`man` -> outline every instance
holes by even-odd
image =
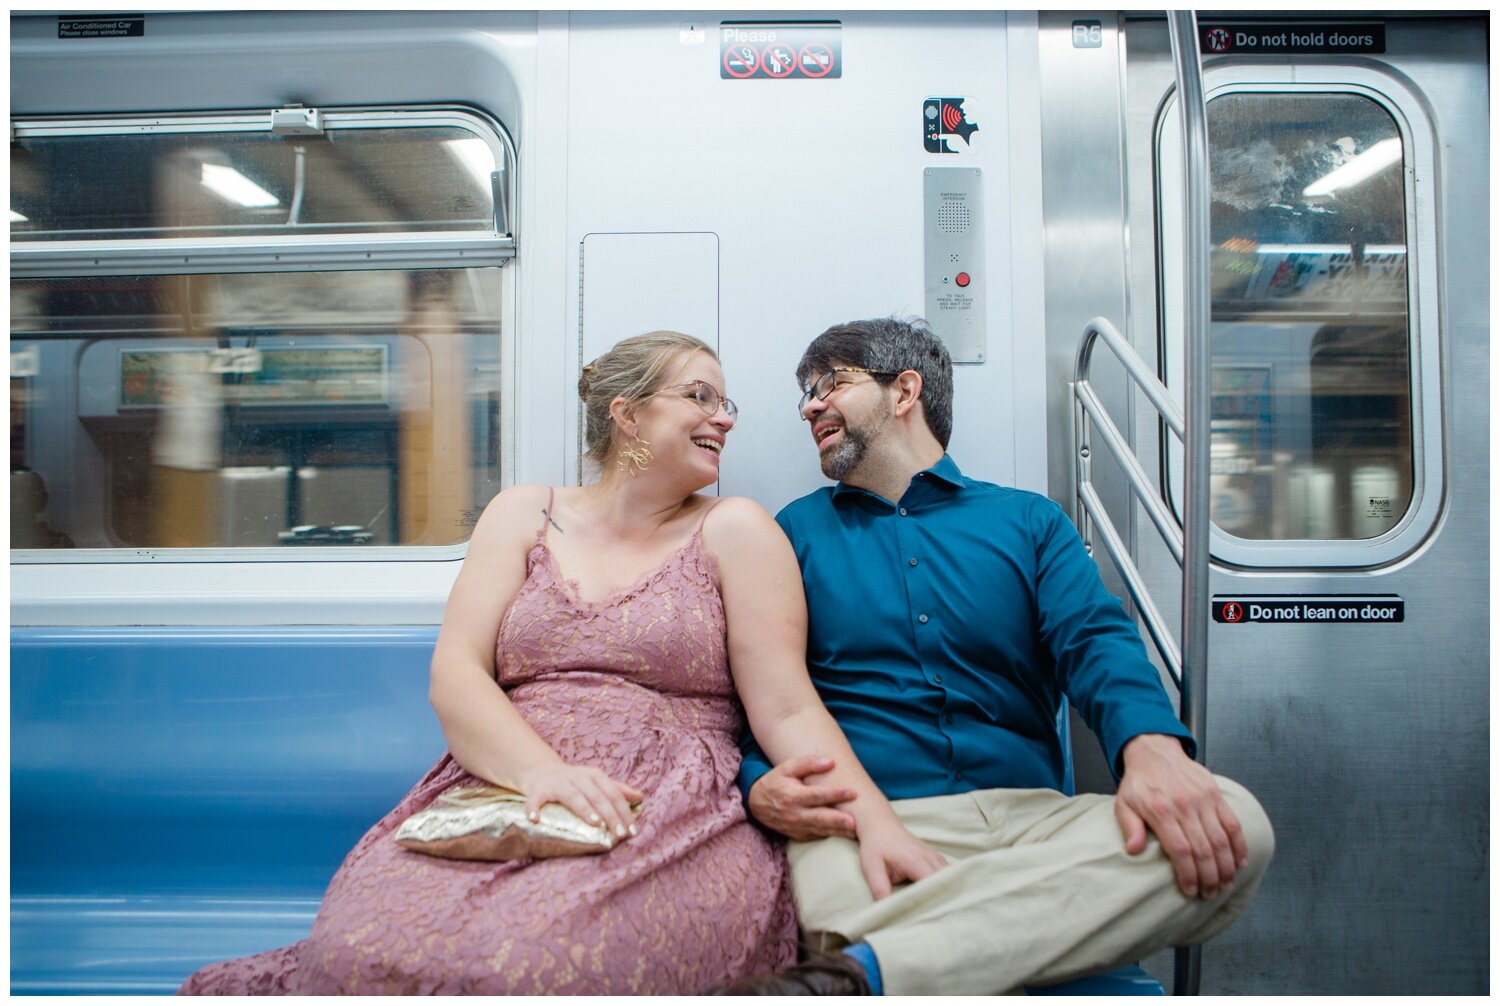
[[[1229,924],[1246,906],[1274,848],[1269,822],[1251,794],[1192,761],[1193,739],[1177,719],[1131,621],[1106,589],[1063,510],[1043,496],[968,479],[945,451],[951,429],[952,363],[944,346],[926,327],[886,318],[834,326],[813,341],[798,366],[802,417],[809,422],[824,473],[839,483],[791,503],[777,517],[799,557],[809,606],[808,664],[816,686],[863,764],[911,831],[947,858],[946,868],[884,896],[873,895],[860,872],[852,818],[838,807],[854,794],[817,784],[831,760],[801,759],[771,768],[750,741],[740,779],[752,816],[788,837],[793,889],[803,930],[817,950],[845,948],[778,975],[747,979],[725,990],[732,993],[994,993],[1061,980],[1135,960],[1166,946],[1204,941]],[[1119,781],[1117,795],[1062,796],[1063,754],[1054,719],[1065,695],[1099,736]]]

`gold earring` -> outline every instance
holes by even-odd
[[[620,470],[628,473],[633,477],[638,472],[645,472],[649,464],[653,459],[653,454],[648,450],[649,442],[638,439],[634,441],[635,446],[628,446],[620,451],[617,465]]]

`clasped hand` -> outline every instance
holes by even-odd
[[[788,760],[765,774],[752,786],[749,795],[750,813],[762,824],[797,841],[832,837],[858,839],[860,867],[875,901],[888,896],[896,883],[921,880],[948,865],[943,856],[910,833],[893,813],[874,819],[861,829],[854,814],[844,806],[857,799],[853,789],[820,784],[811,779],[833,769],[834,759],[818,756],[804,756]]]
[[[528,817],[534,821],[538,820],[541,808],[548,803],[559,803],[590,824],[602,824],[620,840],[636,833],[632,805],[644,799],[645,794],[636,788],[612,778],[601,770],[591,767],[559,762],[531,771],[520,785],[527,798],[525,809]]]

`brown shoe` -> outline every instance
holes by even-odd
[[[871,995],[872,991],[862,965],[843,952],[816,956],[783,972],[755,975],[740,979],[719,990],[718,995]]]

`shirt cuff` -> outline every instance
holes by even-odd
[[[1177,719],[1144,726],[1138,725],[1116,745],[1110,745],[1110,764],[1117,782],[1124,775],[1123,749],[1133,738],[1147,734],[1157,734],[1177,737],[1182,740],[1184,750],[1188,757],[1195,759],[1197,752],[1197,744],[1190,731]]]
[[[749,792],[755,783],[772,768],[770,764],[758,747],[751,745],[746,745],[737,780],[742,796],[748,807]]]

